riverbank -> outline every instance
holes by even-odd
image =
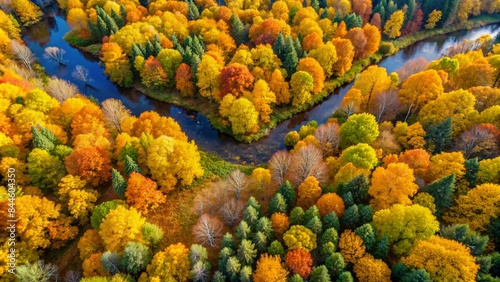
[[[260,128],[256,133],[249,135],[234,135],[230,126],[219,114],[218,104],[214,102],[209,102],[204,99],[196,98],[189,98],[181,97],[176,89],[159,90],[147,88],[139,83],[134,84],[135,89],[156,100],[172,104],[188,110],[198,112],[206,116],[212,126],[220,132],[231,136],[238,141],[250,143],[259,140],[265,136],[280,123],[299,113],[306,111],[319,104],[331,95],[334,95],[335,90],[353,81],[359,73],[369,66],[377,64],[385,57],[391,56],[400,50],[415,43],[438,35],[442,35],[462,30],[469,30],[481,27],[489,24],[500,23],[500,14],[494,14],[490,15],[481,15],[470,19],[466,22],[461,24],[455,24],[444,28],[420,31],[412,35],[404,36],[392,41],[383,41],[382,43],[389,47],[388,50],[381,50],[361,60],[354,62],[351,69],[342,77],[338,77],[325,81],[324,91],[312,96],[311,101],[301,107],[295,107],[288,105],[274,108],[269,124],[259,124]],[[94,44],[86,46],[79,46],[75,34],[69,33],[64,37],[69,43],[97,57],[100,44]]]

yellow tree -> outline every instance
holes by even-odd
[[[302,208],[306,209],[310,207],[315,204],[320,197],[322,191],[319,185],[319,181],[313,176],[309,176],[299,185],[297,194],[298,194],[297,206],[301,206]]]
[[[73,190],[68,193],[68,199],[69,197],[68,205],[68,209],[71,215],[80,221],[81,224],[87,223],[89,214],[94,208],[95,204],[97,200],[99,195],[97,191],[92,190],[88,189],[76,189],[78,190]]]
[[[129,61],[123,50],[121,46],[114,42],[109,42],[103,44],[101,48],[101,59],[105,66],[105,74],[109,75],[111,80],[121,86],[126,87],[131,86],[133,78],[133,74],[130,67]]]
[[[161,192],[157,190],[157,184],[153,181],[136,172],[132,172],[127,182],[127,186],[125,194],[126,200],[128,205],[136,209],[140,212],[145,215],[159,207],[160,204],[165,203],[166,198]]]
[[[201,96],[209,98],[212,102],[214,98],[219,100],[220,85],[219,83],[222,67],[212,56],[208,55],[203,55],[200,63],[197,70],[198,70],[197,75],[198,79],[197,86],[199,87]]]
[[[322,91],[324,86],[325,74],[322,67],[321,66],[314,58],[304,58],[299,60],[299,62],[297,66],[297,72],[302,71],[309,73],[312,76],[313,80],[313,87],[312,91],[315,95],[316,94]]]
[[[262,255],[257,263],[257,266],[254,272],[253,277],[253,282],[266,282],[270,281],[277,282],[286,282],[287,280],[288,271],[285,269],[281,263],[281,259],[278,255],[274,256],[271,256],[266,253]]]
[[[317,238],[316,234],[309,229],[304,226],[300,225],[293,225],[283,236],[284,241],[289,250],[297,249],[301,249],[305,250],[309,252],[317,248]]]
[[[270,90],[275,94],[276,100],[276,104],[280,105],[284,104],[288,104],[290,101],[290,95],[289,84],[285,80],[282,73],[279,69],[275,69],[271,75],[271,79],[269,83]]]
[[[122,205],[119,205],[108,213],[101,223],[99,234],[103,242],[105,249],[109,251],[121,253],[124,249],[126,244],[130,242],[142,242],[143,240],[141,229],[145,222],[145,220],[138,211],[133,208],[128,209]]]
[[[398,93],[400,101],[408,107],[408,108],[405,120],[409,117],[410,113],[415,113],[420,107],[437,98],[444,92],[442,81],[436,70],[427,70],[410,76],[407,80],[403,82],[402,86]]]
[[[268,123],[270,120],[270,116],[272,112],[272,104],[276,102],[276,97],[274,93],[270,89],[266,81],[259,79],[255,84],[252,93],[252,101],[255,107],[255,110],[259,113],[261,122]]]
[[[443,217],[447,222],[461,224],[469,224],[470,229],[477,231],[486,231],[486,227],[490,225],[491,218],[492,219],[500,216],[500,185],[496,184],[486,183],[487,184],[482,184],[471,190],[465,195],[461,195],[456,201],[456,205],[452,207],[449,213]]]
[[[88,25],[88,20],[87,15],[83,9],[79,8],[73,8],[68,11],[67,20],[69,27],[73,30],[88,30],[89,26]]]
[[[277,212],[279,213],[273,213],[271,217],[272,227],[274,232],[281,238],[281,237],[288,229],[290,224],[288,216],[286,214]]]
[[[346,263],[354,264],[361,258],[365,255],[366,248],[361,237],[357,235],[354,231],[347,229],[341,235],[339,241],[339,248],[343,258]]]
[[[83,235],[79,240],[77,246],[80,254],[80,258],[82,261],[86,259],[92,254],[100,252],[103,250],[103,246],[101,238],[98,231],[93,229],[87,229]]]
[[[377,95],[382,92],[389,89],[391,86],[391,80],[387,73],[386,69],[382,67],[375,66],[371,66],[361,73],[361,74],[352,87],[360,90],[363,98],[361,105],[361,110],[367,111],[372,99]]]
[[[384,28],[384,33],[390,38],[395,38],[400,36],[401,34],[401,30],[404,20],[405,16],[405,12],[401,10],[398,10],[392,14],[387,22],[385,23]]]
[[[375,259],[371,254],[367,254],[356,262],[354,266],[353,270],[359,282],[368,282],[372,281],[389,282],[391,281],[391,271],[387,264],[383,261],[379,259]]]
[[[454,173],[457,179],[462,178],[465,174],[465,159],[462,152],[444,152],[437,155],[431,156],[431,166],[429,170],[427,181],[430,182],[434,181]]]
[[[189,259],[189,250],[181,243],[169,245],[166,249],[155,254],[151,262],[147,267],[147,271],[150,281],[180,281],[178,282],[188,281],[189,277],[190,264]]]
[[[297,71],[292,75],[290,83],[291,88],[292,100],[292,106],[297,107],[302,106],[310,101],[311,97],[311,92],[314,86],[313,81],[313,77],[308,72],[304,71]]]
[[[460,282],[475,281],[479,266],[476,262],[476,258],[470,254],[470,249],[457,241],[447,239],[437,236],[433,236],[427,240],[418,242],[411,251],[409,256],[402,259],[403,263],[411,267],[425,269],[429,274],[432,280],[438,282],[455,281]]]
[[[35,5],[35,4],[28,0],[15,0],[17,1],[12,1],[12,7],[16,13],[19,18],[21,22],[24,26],[29,26],[34,24],[41,20],[43,14],[39,7]]]
[[[366,44],[363,51],[361,55],[361,59],[372,54],[378,51],[381,40],[381,36],[380,32],[376,26],[367,23],[362,27],[363,31],[366,38]]]
[[[442,16],[442,12],[438,10],[433,10],[429,15],[427,22],[424,27],[427,29],[431,29],[434,28],[441,18]]]
[[[327,214],[331,212],[335,212],[338,217],[342,216],[345,208],[344,203],[341,197],[335,193],[326,193],[321,196],[318,200],[316,204],[321,216],[325,216]]]
[[[243,135],[251,133],[255,133],[259,129],[258,122],[258,117],[259,113],[257,112],[253,103],[245,98],[238,98],[232,103],[228,114],[228,118],[231,124],[232,132],[238,135]]]
[[[372,225],[377,231],[379,237],[387,236],[390,244],[392,244],[393,253],[399,256],[408,254],[414,244],[420,240],[425,240],[435,234],[435,232],[439,230],[439,224],[436,218],[428,208],[417,205],[405,206],[400,204],[396,204],[389,208],[378,211],[374,214]]]
[[[323,69],[325,75],[328,77],[332,76],[334,72],[334,66],[338,59],[337,55],[336,46],[332,42],[328,42],[321,45],[317,48],[309,52],[307,56],[315,59],[320,65]]]

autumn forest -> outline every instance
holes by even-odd
[[[407,282],[500,281],[500,0],[0,0],[0,281],[131,282],[341,282],[402,281]],[[228,151],[251,147],[262,155],[252,161],[218,154],[214,137],[225,140]],[[411,48],[434,38],[443,38],[439,53],[430,58],[423,47],[410,59]],[[207,123],[185,123],[174,117],[177,108],[189,119],[206,118]],[[315,109],[321,109],[324,121],[307,117]],[[138,106],[168,105],[168,112]],[[54,19],[69,29],[60,36]],[[287,122],[286,132],[280,135],[271,133]],[[96,67],[90,69],[76,60],[89,61]],[[216,137],[203,131],[208,126],[216,132]],[[38,39],[58,35],[57,41]]]

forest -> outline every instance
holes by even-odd
[[[500,33],[462,40],[448,47],[437,60],[410,59],[393,72],[375,63],[422,38],[483,25],[500,22],[500,0],[377,0],[291,0],[261,1],[233,0],[214,2],[210,0],[67,0],[47,1],[0,1],[0,229],[0,281],[164,282],[185,281],[210,282],[267,282],[469,281],[500,282]],[[136,116],[119,98],[101,100],[85,94],[77,85],[48,73],[41,64],[42,59],[64,66],[64,49],[46,46],[43,58],[36,57],[26,42],[25,30],[49,16],[45,7],[55,4],[72,29],[63,39],[84,52],[96,55],[110,80],[123,88],[135,88],[154,98],[206,113],[219,130],[241,141],[257,141],[266,130],[321,101],[346,82],[354,82],[326,123],[310,122],[288,132],[281,142],[287,149],[275,151],[265,163],[250,164],[232,163],[199,147],[172,117],[146,110]],[[72,75],[87,86],[91,83],[88,70],[76,67]]]

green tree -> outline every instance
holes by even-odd
[[[28,154],[27,170],[31,180],[32,184],[45,191],[47,191],[57,186],[61,179],[66,173],[64,166],[61,160],[57,157],[52,155],[48,152],[42,149],[36,148]]]
[[[436,125],[429,128],[425,137],[425,139],[428,143],[431,147],[432,145],[434,154],[441,153],[446,146],[451,142],[452,138],[451,136],[452,132],[452,118],[450,117]]]
[[[439,216],[443,215],[446,210],[453,204],[453,196],[455,189],[455,174],[451,174],[451,175],[444,177],[433,182],[426,187],[425,191],[432,195],[434,198],[437,211],[437,215]]]
[[[345,148],[351,145],[355,145],[359,143],[364,143],[371,144],[377,138],[379,134],[378,125],[374,116],[365,112],[360,114],[355,114],[350,116],[344,124],[343,123],[340,129],[341,143],[341,147]]]
[[[241,263],[245,264],[246,265],[252,265],[254,262],[257,255],[257,250],[255,250],[255,246],[251,241],[247,240],[243,239],[245,240],[242,240],[238,248],[237,253],[237,257]]]
[[[312,271],[309,278],[309,281],[322,282],[331,282],[330,275],[329,275],[327,267],[323,265],[321,265],[316,267],[312,270]]]
[[[147,265],[152,261],[152,255],[148,247],[140,243],[133,242],[129,242],[125,247],[122,256],[121,261],[121,265],[123,269],[132,274],[136,275],[145,269]]]
[[[100,225],[102,221],[110,211],[116,208],[117,206],[121,205],[125,205],[125,202],[124,202],[120,200],[113,200],[111,201],[107,201],[100,204],[95,207],[90,218],[91,224],[94,229],[98,230]]]
[[[275,195],[271,200],[269,204],[269,214],[271,215],[274,213],[278,212],[285,213],[285,215],[288,211],[288,206],[286,201],[282,194],[278,192]]]
[[[112,184],[115,191],[121,199],[125,199],[125,194],[127,186],[127,183],[123,176],[122,176],[120,172],[113,168],[112,171]]]

